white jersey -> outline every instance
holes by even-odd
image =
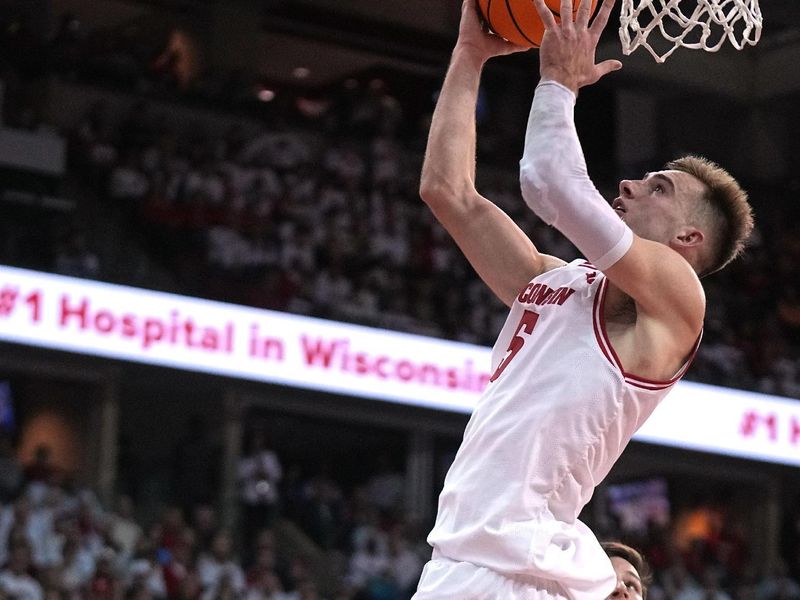
[[[591,531],[577,518],[598,484],[607,474],[631,438],[688,367],[688,363],[668,382],[649,381],[625,374],[604,329],[603,308],[607,280],[603,273],[582,259],[539,275],[518,295],[492,352],[494,374],[472,415],[459,450],[443,484],[436,523],[428,539],[436,555],[489,568],[512,577],[531,577],[557,581],[573,599],[597,600],[610,595],[615,581],[612,567]]]

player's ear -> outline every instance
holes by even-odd
[[[688,249],[702,245],[705,238],[704,233],[699,229],[692,227],[685,227],[679,230],[673,239],[673,245],[679,248],[684,248]]]

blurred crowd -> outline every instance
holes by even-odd
[[[257,430],[237,469],[240,506],[238,527],[223,528],[213,503],[185,504],[180,492],[154,512],[143,511],[132,497],[121,494],[113,507],[103,505],[92,491],[79,485],[57,468],[46,447],[39,447],[31,464],[21,465],[7,435],[0,438],[0,599],[24,600],[409,600],[430,550],[424,541],[424,530],[408,521],[403,510],[404,474],[384,461],[355,485],[345,486],[318,469],[307,473],[294,464],[284,468],[280,455],[266,444]],[[647,597],[652,600],[795,600],[800,599],[800,509],[797,505],[786,515],[781,558],[769,572],[761,572],[762,557],[756,556],[745,518],[723,501],[707,499],[676,511],[657,525],[653,520],[640,530],[623,530],[612,517],[594,526],[604,539],[624,539],[642,550],[656,575]]]
[[[375,516],[388,495],[374,489],[387,489],[383,475],[366,482],[361,494],[363,515],[339,516],[335,504],[346,504],[339,485],[318,477],[281,485],[281,464],[273,451],[258,446],[242,460],[238,471],[243,511],[241,531],[222,528],[214,506],[200,503],[185,511],[176,504],[165,504],[157,515],[145,519],[130,496],[119,496],[115,508],[102,506],[92,490],[78,486],[52,463],[47,447],[40,447],[30,465],[19,464],[8,437],[3,433],[0,478],[0,598],[12,600],[120,600],[124,599],[247,600],[316,600],[322,598],[318,587],[326,584],[330,600],[408,599],[425,560],[408,542],[401,519],[379,521]],[[279,548],[276,533],[278,515],[286,527],[288,517],[296,515],[296,528],[304,527],[317,545],[311,544],[311,555]],[[387,520],[395,508],[384,504],[381,515]],[[330,522],[328,535],[323,533],[322,521]],[[313,558],[313,554],[325,556],[325,562]],[[279,499],[286,510],[276,510]]]

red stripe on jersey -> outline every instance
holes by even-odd
[[[672,386],[686,373],[696,354],[702,337],[702,330],[686,361],[673,377],[668,380],[653,380],[637,376],[626,372],[611,342],[606,329],[604,313],[605,300],[608,283],[608,279],[604,277],[597,292],[594,302],[593,318],[595,335],[601,350],[610,363],[619,370],[628,384],[643,389],[653,391],[662,390]]]
[[[621,371],[621,366],[615,362],[613,351],[607,346],[603,331],[602,315],[604,304],[607,280],[603,277],[595,295],[593,310],[593,321],[594,331],[598,345],[606,358],[610,363]]]

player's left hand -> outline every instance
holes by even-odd
[[[463,48],[476,55],[483,61],[495,56],[501,56],[530,49],[513,44],[490,32],[481,18],[477,0],[462,0],[462,10],[457,47]]]
[[[615,0],[604,0],[593,21],[590,26],[591,0],[575,0],[581,3],[573,21],[573,0],[561,0],[560,14],[561,22],[557,23],[553,14],[543,0],[533,0],[536,8],[545,26],[545,31],[540,48],[540,74],[542,79],[553,80],[571,89],[577,94],[580,87],[593,84],[605,75],[622,67],[622,63],[617,60],[606,60],[596,65],[595,55],[600,36],[606,25]]]

